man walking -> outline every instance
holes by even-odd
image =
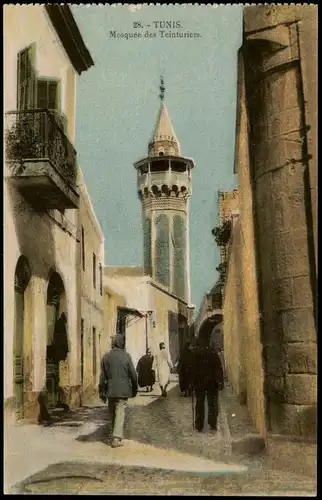
[[[186,397],[191,396],[192,386],[193,357],[193,347],[191,342],[187,342],[180,354],[179,359],[177,365],[177,369],[179,377],[179,385],[182,396]]]
[[[171,370],[173,367],[169,352],[166,350],[164,342],[159,343],[159,351],[155,358],[154,364],[154,368],[157,373],[162,396],[165,397],[167,396],[167,388],[170,383],[170,378]]]
[[[206,340],[198,338],[194,355],[193,384],[196,396],[196,406],[195,411],[196,416],[195,423],[196,429],[200,432],[203,430],[205,417],[205,399],[207,396],[208,412],[208,423],[211,429],[217,431],[217,423],[219,410],[218,399],[218,392],[223,389],[223,373],[220,359],[216,351],[210,347]]]
[[[140,387],[146,387],[147,392],[152,392],[155,381],[155,372],[153,368],[154,357],[152,356],[151,349],[148,348],[145,355],[144,355],[139,359],[136,370],[138,375],[138,383]]]
[[[101,365],[101,370],[99,388],[100,399],[104,402],[108,401],[108,406],[112,422],[113,433],[111,446],[114,448],[123,446],[123,432],[126,406],[128,398],[136,396],[138,388],[137,375],[130,355],[125,350],[125,336],[117,334],[112,345],[112,350],[104,355]]]

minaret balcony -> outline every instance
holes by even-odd
[[[76,151],[66,135],[58,113],[46,110],[32,110],[15,111],[6,113],[6,123],[5,142],[6,162],[9,167],[10,173],[9,179],[33,207],[38,210],[57,209],[61,210],[79,208],[79,195],[77,185],[77,170]]]
[[[152,172],[140,175],[138,178],[138,190],[143,191],[145,187],[151,190],[155,185],[160,191],[164,185],[171,191],[175,185],[180,192],[181,188],[185,188],[187,192],[191,193],[191,187],[192,183],[187,172],[179,173],[180,172],[167,171],[169,172],[152,173]]]

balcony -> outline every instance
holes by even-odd
[[[10,180],[33,207],[38,210],[56,209],[61,210],[79,208],[79,195],[76,183],[77,175],[76,151],[64,132],[62,121],[57,113],[50,110],[32,110],[15,111],[6,113],[6,127],[5,138],[6,160],[11,173]]]

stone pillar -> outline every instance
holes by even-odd
[[[30,374],[29,383],[25,385],[26,396],[25,409],[25,419],[35,420],[38,415],[38,403],[37,399],[40,392],[45,388],[46,382],[46,355],[47,333],[46,287],[47,283],[43,278],[33,275],[26,291],[26,308],[25,312],[26,332],[26,349],[25,358],[27,361],[27,365],[30,369]]]
[[[33,391],[38,392],[42,391],[46,383],[46,357],[47,335],[47,312],[46,305],[47,283],[42,277],[33,276],[31,280],[32,293],[33,309],[32,323],[33,333]]]
[[[302,436],[315,435],[315,419],[317,395],[316,358],[316,335],[314,315],[314,301],[311,276],[310,241],[311,230],[308,209],[310,202],[310,187],[305,180],[309,167],[305,148],[306,130],[302,76],[300,62],[298,27],[302,10],[291,6],[256,7],[246,9],[244,17],[244,43],[243,50],[245,63],[246,93],[250,127],[250,161],[254,191],[256,247],[262,320],[262,334],[266,414],[268,429],[274,433]]]

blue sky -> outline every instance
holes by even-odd
[[[210,230],[218,223],[218,190],[232,190],[237,184],[233,173],[236,103],[237,51],[241,44],[242,28],[242,6],[149,6],[133,11],[127,6],[73,6],[72,9],[81,32],[94,60],[95,66],[78,78],[77,90],[76,146],[78,157],[95,210],[105,236],[105,264],[110,265],[142,265],[143,259],[141,215],[141,206],[137,197],[135,161],[147,154],[147,146],[154,127],[159,107],[159,85],[160,71],[164,74],[166,89],[165,100],[183,155],[194,158],[196,167],[193,171],[193,191],[190,202],[191,301],[199,308],[203,296],[213,285],[217,278],[216,266],[219,262],[219,252]],[[153,28],[153,21],[179,21],[183,29],[171,31],[189,31],[199,33],[201,37],[180,39],[161,38],[158,29]],[[126,39],[112,39],[109,32],[114,30],[121,33],[146,32],[156,33],[156,38]],[[141,22],[143,26],[150,24],[151,28],[133,29],[133,22]]]

